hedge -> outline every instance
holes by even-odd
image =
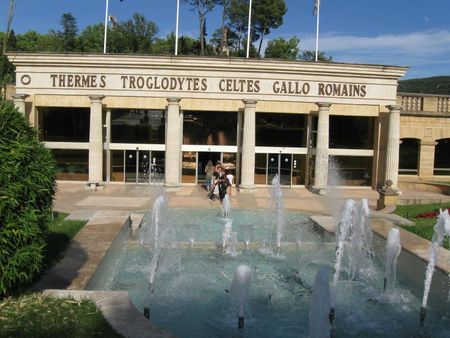
[[[1,100],[0,105],[0,296],[8,294],[19,285],[32,281],[34,276],[41,270],[45,235],[51,216],[52,205],[56,187],[55,180],[56,166],[52,155],[38,139],[36,130],[28,125],[25,119],[14,107],[11,103]]]

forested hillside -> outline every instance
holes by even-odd
[[[404,80],[399,82],[398,92],[409,93],[418,93],[433,94],[450,95],[450,76],[439,76],[437,77],[433,77],[416,79]]]

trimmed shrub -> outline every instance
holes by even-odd
[[[55,180],[55,163],[52,155],[38,139],[36,130],[28,125],[25,119],[14,107],[11,103],[1,100],[0,105],[0,296],[7,294],[20,284],[32,281],[33,277],[41,270],[45,235],[51,218],[51,210],[56,187]]]

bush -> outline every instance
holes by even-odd
[[[42,256],[44,245],[44,239],[51,216],[51,209],[56,187],[55,182],[55,163],[51,154],[37,138],[37,131],[29,126],[21,114],[8,102],[0,101],[0,296],[10,293],[13,289],[22,283],[32,281],[33,277],[42,268]]]

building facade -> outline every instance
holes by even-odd
[[[407,72],[405,67],[335,63],[320,63],[247,59],[114,55],[38,54],[9,53],[8,57],[16,68],[16,87],[13,99],[17,107],[40,131],[40,137],[54,153],[58,167],[58,180],[84,181],[93,186],[114,182],[147,184],[156,181],[163,181],[166,187],[176,188],[183,184],[197,184],[205,179],[204,169],[208,160],[221,162],[235,177],[235,183],[244,189],[268,185],[277,173],[283,186],[306,186],[320,193],[329,185],[381,187],[388,178],[398,187],[400,139],[411,137],[400,132],[400,124],[406,117],[400,116],[401,107],[397,98],[397,80]]]

